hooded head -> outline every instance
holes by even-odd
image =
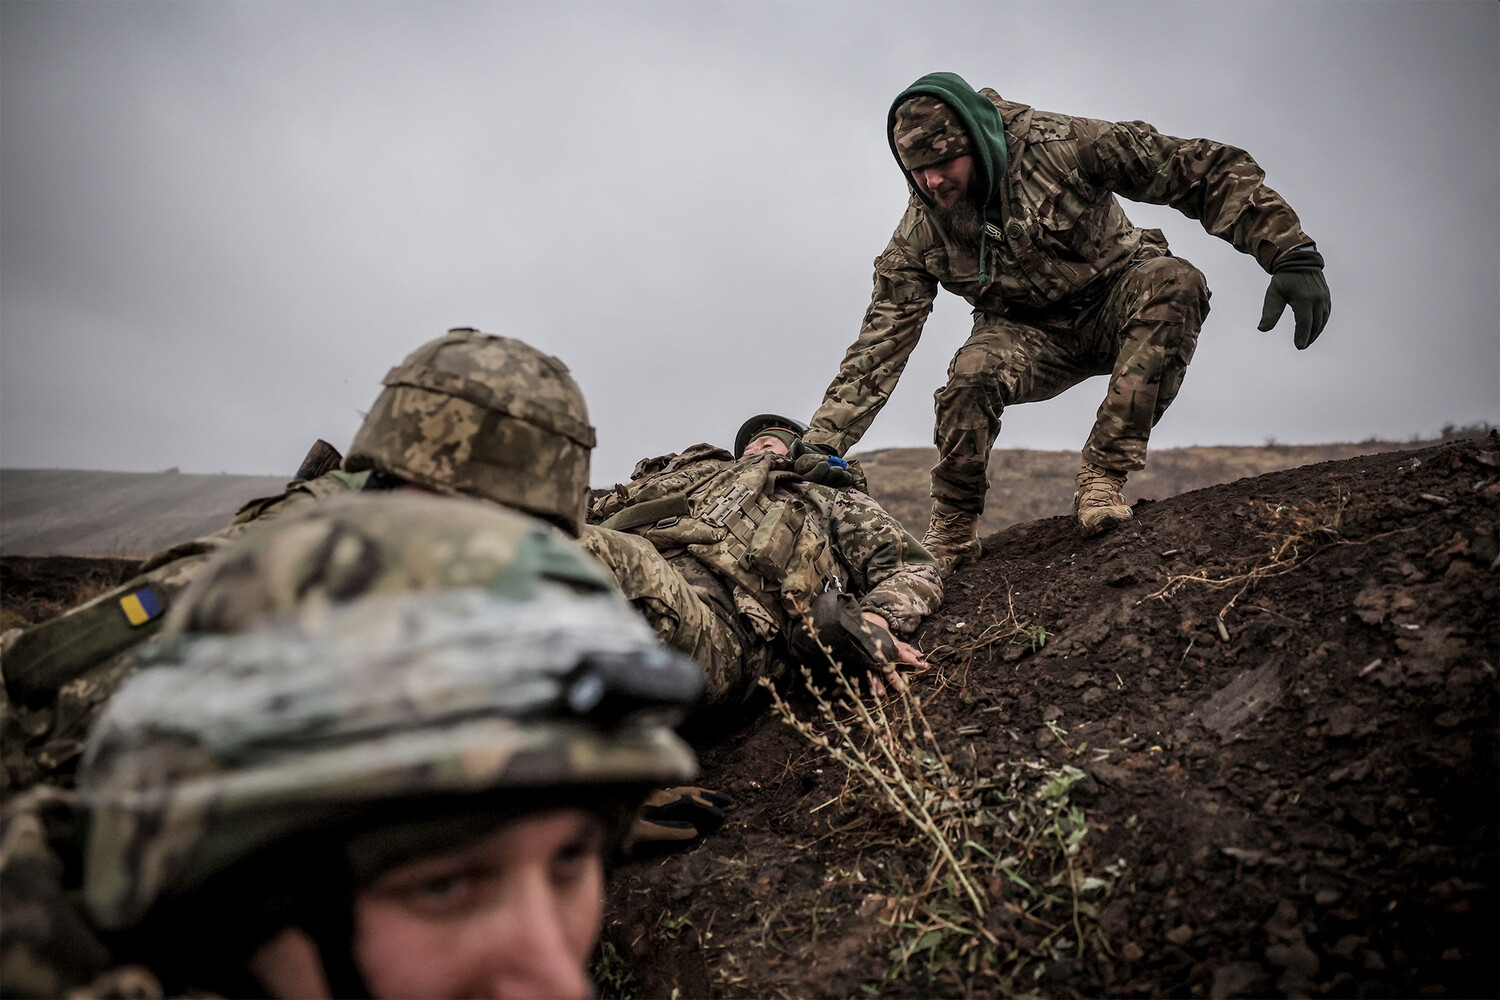
[[[932,203],[915,182],[911,171],[966,155],[974,157],[974,181],[970,191],[985,221],[999,226],[1002,221],[998,188],[1008,163],[1003,120],[998,108],[954,73],[941,72],[923,76],[897,96],[889,111],[887,129],[890,146],[912,189],[930,207]]]

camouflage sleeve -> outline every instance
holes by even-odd
[[[66,879],[70,867],[56,849],[75,811],[71,794],[46,786],[38,786],[25,794],[8,796],[0,813],[0,890],[6,903],[0,911],[0,952],[3,956],[4,989],[6,997],[60,997],[85,987],[112,965],[112,956],[87,921]]]
[[[1185,139],[1164,135],[1142,121],[1114,123],[1082,118],[1073,120],[1081,170],[1091,181],[1131,200],[1170,206],[1201,222],[1206,231],[1233,244],[1239,251],[1253,256],[1267,272],[1282,253],[1313,241],[1302,229],[1297,215],[1282,197],[1264,184],[1265,172],[1245,150],[1203,138]]]
[[[943,585],[935,560],[901,524],[868,496],[851,490],[837,492],[831,504],[830,540],[841,562],[852,572],[851,589],[860,595],[861,608],[883,615],[897,634],[907,635],[914,631],[924,617],[933,613],[942,605]]]
[[[364,490],[371,475],[370,470],[351,473],[336,469],[311,480],[290,482],[283,494],[251,500],[242,506],[231,523],[231,527],[250,522],[280,515],[292,507],[308,501]]]
[[[811,443],[831,445],[842,455],[862,437],[890,396],[917,342],[936,295],[937,279],[924,268],[903,235],[910,229],[906,218],[883,254],[875,261],[874,290],[859,335],[847,351],[838,372],[828,388],[805,437]]]

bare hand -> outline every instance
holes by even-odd
[[[878,698],[884,698],[886,683],[897,693],[906,691],[907,684],[898,671],[898,666],[914,667],[918,668],[927,666],[925,656],[920,649],[894,636],[886,619],[877,613],[863,610],[862,616],[869,624],[879,628],[890,637],[897,651],[897,663],[888,666],[882,670],[883,680],[872,673],[870,677],[871,694]]]

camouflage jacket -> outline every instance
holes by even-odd
[[[735,609],[762,640],[784,632],[789,616],[827,586],[835,586],[858,596],[862,608],[882,615],[897,634],[908,635],[942,604],[942,583],[935,561],[920,543],[870,497],[856,490],[835,490],[804,482],[779,455],[766,454],[736,461],[730,453],[705,443],[682,452],[639,462],[630,481],[593,501],[590,520],[603,521],[650,501],[659,503],[682,497],[686,509],[630,528],[665,554],[688,553],[732,591]]]
[[[85,912],[77,879],[82,863],[76,804],[71,792],[43,784],[17,795],[8,795],[0,809],[0,914],[0,989],[7,998],[45,998],[66,996],[75,1000],[114,997],[160,1000],[165,993],[155,974],[140,965],[119,965]]]
[[[887,249],[875,260],[874,292],[860,332],[811,422],[807,441],[835,446],[841,453],[858,441],[887,400],[917,342],[940,285],[963,297],[980,313],[1020,316],[1088,302],[1134,260],[1167,254],[1166,239],[1159,230],[1138,228],[1128,220],[1115,196],[1174,207],[1269,270],[1281,253],[1312,242],[1289,205],[1264,183],[1264,172],[1244,150],[1207,139],[1166,137],[1144,122],[1113,122],[1048,113],[1005,100],[988,88],[980,93],[999,108],[1004,121],[1009,164],[999,188],[1005,226],[986,228],[987,282],[980,282],[979,250],[950,241],[914,192]]]
[[[213,556],[241,535],[251,523],[276,517],[309,501],[365,489],[371,474],[334,471],[309,481],[293,481],[281,495],[248,501],[222,531],[173,546],[146,559],[136,577],[61,615],[0,639],[0,788],[19,789],[44,778],[68,785],[88,726],[102,704],[132,671],[125,654],[156,633],[174,599],[194,579]]]

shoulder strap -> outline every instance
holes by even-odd
[[[601,523],[600,527],[613,530],[624,531],[647,524],[653,524],[665,518],[686,516],[689,512],[690,508],[686,493],[676,493],[653,500],[641,502],[624,508]]]

